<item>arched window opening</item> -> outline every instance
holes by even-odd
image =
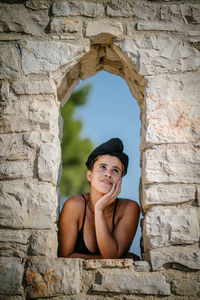
[[[76,91],[81,87],[90,84],[92,88],[87,101],[87,104],[76,108],[75,115],[75,120],[82,122],[83,126],[81,133],[81,139],[89,138],[92,142],[94,146],[98,145],[113,137],[118,137],[123,141],[125,150],[129,157],[129,163],[128,174],[123,179],[122,190],[119,197],[127,197],[139,203],[139,192],[140,170],[140,154],[139,150],[140,138],[140,110],[137,101],[133,97],[125,81],[120,77],[103,71],[78,84],[75,90]],[[139,225],[136,234],[130,250],[141,257],[140,242],[141,231]],[[84,172],[80,175],[86,177],[86,168],[84,165]],[[61,208],[66,199],[64,197],[61,201]],[[70,100],[65,106],[69,105]],[[67,195],[67,197],[74,196],[72,195]],[[76,150],[81,152],[81,149]]]

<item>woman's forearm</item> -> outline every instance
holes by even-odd
[[[86,254],[75,252],[73,252],[73,253],[67,256],[66,258],[79,258],[88,260],[91,259],[101,259],[103,258],[101,254]]]
[[[96,208],[95,209],[95,223],[96,237],[98,245],[98,246],[103,257],[104,258],[115,258],[119,257],[118,250],[118,246],[117,242],[113,237],[109,231],[108,228],[104,214],[102,209]]]

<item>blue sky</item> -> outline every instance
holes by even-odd
[[[86,105],[77,108],[75,115],[76,119],[81,119],[83,124],[82,136],[90,138],[95,146],[97,146],[111,138],[118,137],[123,141],[124,147],[124,151],[129,157],[129,165],[127,175],[123,178],[122,189],[120,196],[132,199],[139,203],[139,195],[140,165],[140,154],[139,150],[140,138],[140,110],[136,100],[133,97],[125,80],[118,76],[102,71],[92,77],[79,83],[76,88],[89,83],[93,86]],[[140,250],[139,241],[141,233],[139,225],[131,250],[140,256]]]

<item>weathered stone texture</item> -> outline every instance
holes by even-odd
[[[0,294],[3,295],[22,295],[23,293],[22,281],[24,268],[21,260],[17,258],[0,257]]]
[[[30,11],[25,8],[23,4],[19,5],[20,4],[12,5],[5,5],[1,4],[0,7],[0,32],[12,31],[15,32],[23,32],[28,34],[37,35],[42,35],[44,32],[44,30],[47,25],[49,21],[48,11]]]
[[[18,230],[4,229],[0,229],[0,256],[7,256],[22,257],[26,257],[28,249],[29,242],[30,232],[26,230]]]
[[[61,155],[60,144],[59,140],[57,140],[57,144],[47,144],[41,145],[38,155],[38,164],[37,162],[38,175],[39,179],[43,181],[51,182],[55,185],[57,184],[59,168],[61,159]]]
[[[29,0],[25,2],[26,7],[30,8],[34,10],[48,9],[50,6],[50,1],[48,0]]]
[[[200,12],[200,7],[199,3],[189,4],[183,4],[179,3],[181,4],[166,4],[161,6],[160,12],[160,16],[161,20],[163,20],[171,22],[179,22],[191,24],[200,24],[200,17],[199,10]]]
[[[70,62],[73,60],[74,65],[82,55],[89,50],[87,41],[84,46],[84,41],[79,45],[70,44],[69,41],[66,46],[66,43],[50,41],[27,41],[26,44],[22,46],[22,69],[26,75],[35,73],[36,74],[46,73],[55,71],[59,68],[68,64],[69,64],[68,70],[71,66]]]
[[[199,99],[200,91],[200,77],[197,75],[188,75],[178,75],[180,76],[168,75],[146,77],[145,80],[147,84],[146,89],[146,94],[143,112],[142,125],[142,134],[141,147],[143,148],[151,146],[153,144],[166,143],[195,142],[200,140],[200,103]]]
[[[68,2],[53,3],[52,11],[53,15],[60,16],[75,16],[80,15],[90,17],[95,17],[103,14],[103,7],[101,4],[97,3],[88,2],[84,1],[70,1]]]
[[[136,17],[139,19],[150,20],[154,18],[156,14],[156,7],[144,1],[129,3],[131,2],[124,3],[120,5],[119,6],[120,2],[116,3],[118,2],[111,1],[106,7],[106,14],[111,17]]]
[[[148,185],[143,187],[142,204],[142,205],[146,212],[150,206],[157,204],[163,205],[172,204],[179,204],[187,202],[191,202],[195,201],[196,187],[192,185],[178,184],[158,184],[154,185]]]
[[[180,39],[169,36],[163,37],[157,35],[143,39],[145,38],[126,38],[116,43],[124,53],[126,53],[129,58],[136,66],[136,68],[140,75],[152,75],[165,73],[170,72],[181,72],[198,69],[200,65],[200,55],[199,51],[188,43],[184,42],[184,44]]]
[[[110,42],[110,39],[108,38],[108,41],[106,41],[106,37],[105,34],[108,34],[109,36],[111,36],[110,38],[117,37],[123,34],[123,26],[121,22],[115,20],[107,20],[107,19],[90,22],[86,25],[86,37],[95,37],[94,41],[95,43],[100,43],[102,41],[103,43],[109,43]],[[100,37],[95,37],[96,36],[100,35]],[[101,36],[104,36],[104,37],[101,37]]]
[[[58,132],[58,121],[59,113],[58,111],[59,103],[55,101],[54,96],[48,95],[49,96],[41,95],[33,96],[21,96],[17,98],[12,96],[8,102],[6,102],[2,110],[1,120],[0,133],[8,133],[21,132],[32,131],[49,130]]]
[[[163,295],[171,295],[170,286],[166,281],[165,278],[162,274],[158,273],[134,273],[130,271],[126,271],[117,269],[115,272],[107,272],[107,270],[101,270],[96,273],[96,278],[95,282],[92,286],[92,291],[98,292],[124,293],[142,294]]]
[[[171,283],[172,281],[172,290],[176,295],[180,295],[185,296],[185,295],[192,296],[196,296],[197,298],[195,299],[198,299],[200,294],[200,282],[199,280],[200,276],[200,272],[188,272],[188,273],[175,270],[168,270],[168,271],[164,273],[166,274],[168,281],[169,279]]]
[[[65,259],[41,258],[37,257],[30,260],[28,267],[26,271],[26,278],[28,286],[27,289],[28,293],[31,298],[48,297],[52,297],[60,295],[75,294],[79,293],[80,289],[79,284],[79,259]]]
[[[51,32],[58,32],[75,33],[79,32],[79,36],[82,36],[82,22],[80,19],[74,18],[68,18],[60,17],[58,18],[53,18],[50,25]]]
[[[176,145],[168,147],[157,147],[153,149],[146,150],[143,154],[143,163],[142,170],[143,182],[144,184],[159,183],[200,183],[200,149],[196,148],[193,148],[189,145],[185,146],[174,146]]]
[[[0,67],[1,65],[0,72],[0,79],[15,79],[20,77],[21,75],[20,59],[18,50],[17,49],[17,48],[12,45],[0,43]]]
[[[154,270],[160,270],[164,268],[162,267],[169,266],[174,266],[174,268],[179,268],[182,270],[181,266],[189,268],[189,269],[198,270],[200,269],[200,250],[198,246],[199,245],[192,245],[188,246],[177,246],[175,247],[173,246],[161,248],[151,250],[150,253],[150,258],[153,271]]]
[[[23,134],[18,134],[14,133],[16,134],[8,134],[0,135],[0,162],[7,161],[27,160],[30,159],[33,154],[33,151],[26,145],[24,145],[23,138]]]
[[[57,257],[57,250],[58,246],[57,233],[56,231],[45,230],[41,231],[34,231],[31,236],[30,242],[29,253],[27,254],[34,256],[42,256],[53,257]]]
[[[145,217],[144,233],[145,237],[144,241],[145,251],[152,248],[158,248],[164,246],[186,244],[191,244],[199,241],[199,224],[197,216],[195,207],[187,206],[179,206],[177,207],[153,207],[149,209]]]
[[[1,192],[0,197],[0,225],[3,227],[16,228],[25,228],[50,229],[55,227],[55,223],[57,219],[56,209],[57,205],[57,197],[56,188],[51,185],[47,183],[22,181],[4,181],[0,183],[0,188]]]
[[[17,95],[28,95],[47,94],[56,94],[57,90],[55,83],[52,79],[42,79],[34,80],[31,78],[32,79],[16,81],[12,84],[12,87]]]

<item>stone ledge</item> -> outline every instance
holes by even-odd
[[[143,272],[139,273],[128,270],[121,270],[117,269],[110,273],[107,269],[102,269],[96,273],[95,280],[91,287],[92,292],[112,293],[127,294],[132,294],[155,295],[171,295],[170,286],[166,281],[165,277],[161,273],[155,272],[156,273],[148,272],[150,273]]]

